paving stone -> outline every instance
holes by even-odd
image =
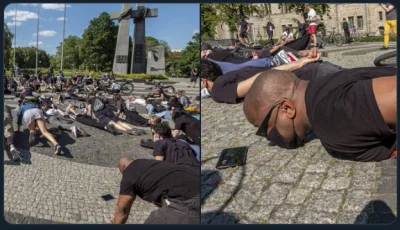
[[[334,224],[336,221],[336,214],[326,213],[321,212],[319,211],[311,210],[307,210],[305,211],[300,213],[300,214],[297,219],[296,223],[301,224]]]
[[[336,177],[332,178],[326,178],[321,187],[321,188],[325,190],[338,190],[345,189],[349,188],[351,180],[351,178],[349,177]]]
[[[262,224],[267,222],[269,218],[269,216],[272,211],[274,207],[274,205],[269,205],[265,206],[256,206],[251,210],[247,213],[246,218],[247,219],[253,223]]]
[[[331,213],[338,213],[342,204],[344,193],[344,191],[328,191],[321,190],[317,191],[314,191],[306,202],[306,209],[314,210],[322,212]]]
[[[323,174],[317,174],[305,173],[299,183],[299,187],[303,187],[314,188],[314,189],[319,188],[325,178],[325,175]]]
[[[354,191],[349,191],[346,196],[343,208],[346,212],[356,212],[360,210],[364,209],[364,207],[368,205],[369,201],[371,200],[372,194],[370,191],[360,190],[352,190]]]
[[[279,174],[275,177],[272,180],[273,183],[277,182],[284,183],[295,183],[299,180],[301,173],[302,175],[303,170],[297,169],[292,169],[288,170],[286,169],[282,169]]]
[[[291,186],[290,185],[280,184],[272,184],[261,196],[257,203],[259,205],[270,205],[272,204],[277,205],[282,204],[290,190]]]
[[[397,190],[397,184],[395,179],[391,177],[385,177],[381,179],[378,189],[378,193],[383,194],[395,194]]]
[[[312,188],[293,188],[289,193],[285,201],[285,203],[294,204],[294,205],[303,204],[309,195],[312,190]]]
[[[368,219],[368,215],[365,213],[351,213],[343,212],[345,213],[340,213],[337,218],[336,224],[367,224]]]

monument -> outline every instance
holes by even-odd
[[[132,10],[130,4],[122,4],[122,8],[121,12],[115,12],[111,13],[111,20],[119,20],[119,28],[113,66],[113,73],[126,74],[128,73],[129,38],[129,20],[134,19],[135,28],[133,36],[134,40],[132,52],[131,69],[130,73],[146,73],[145,40],[145,17],[158,17],[158,10],[146,8],[143,3],[138,3],[136,10]]]
[[[147,74],[160,74],[165,75],[165,50],[163,46],[154,46],[156,47],[152,47],[148,52],[147,59]]]

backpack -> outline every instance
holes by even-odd
[[[105,104],[103,100],[99,98],[96,97],[94,100],[93,105],[92,103],[93,111],[96,112],[97,112],[105,108]]]
[[[154,108],[154,112],[158,113],[161,112],[165,111],[166,109],[161,103],[160,101],[156,100],[151,102],[153,103],[152,104]]]

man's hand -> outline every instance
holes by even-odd
[[[313,53],[311,54],[307,57],[301,58],[299,61],[301,64],[303,66],[310,63],[318,61],[320,58],[320,54],[318,53],[314,54],[316,53]]]

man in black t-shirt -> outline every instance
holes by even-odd
[[[221,68],[216,64],[203,58],[201,61],[201,88],[204,89],[205,87],[215,102],[222,103],[240,103],[250,88],[256,78],[258,77],[260,73],[271,68],[247,67],[234,71],[223,74]],[[332,64],[328,62],[321,62],[323,63],[316,62],[320,56],[317,52],[316,48],[309,51],[301,51],[305,57],[300,59],[298,61],[272,68],[272,69],[292,71],[300,78],[305,79],[310,79],[313,75],[323,76],[328,73],[335,72],[341,69],[341,67]]]
[[[255,82],[246,96],[243,107],[246,117],[251,124],[258,128],[257,135],[262,136],[281,147],[291,149],[301,146],[304,142],[304,137],[307,132],[314,131],[327,151],[334,155],[338,155],[342,158],[358,161],[380,161],[396,156],[396,121],[397,117],[396,104],[396,68],[386,67],[366,67],[340,71],[320,78],[315,77],[308,81],[299,80],[294,74],[289,72],[272,70],[264,72]]]
[[[123,176],[122,177],[118,199],[115,210],[114,219],[110,222],[116,224],[124,224],[127,220],[132,206],[137,196],[148,202],[155,204],[161,208],[152,212],[145,222],[145,224],[200,224],[200,168],[188,167],[172,163],[147,159],[142,159],[134,160],[128,157],[124,157],[119,160],[119,169]]]
[[[273,34],[275,27],[273,23],[269,21],[268,22],[266,26],[266,30],[269,38],[268,37],[269,43],[273,45],[274,44],[273,39]]]
[[[167,122],[163,122],[154,125],[153,129],[155,133],[155,139],[158,139],[154,144],[153,149],[153,155],[156,160],[164,161],[179,164],[183,164],[193,166],[199,166],[199,162],[196,158],[196,154],[194,150],[190,146],[187,142],[177,139],[172,136],[172,131]]]
[[[350,36],[350,32],[348,22],[347,23],[346,18],[343,18],[343,22],[342,27],[343,28],[346,39],[346,43],[350,43],[351,41]]]
[[[174,104],[169,104],[171,111],[171,117],[175,124],[175,128],[172,132],[173,136],[176,137],[179,135],[180,131],[183,131],[189,139],[197,145],[200,146],[201,126],[200,121],[195,118],[189,114],[182,108],[180,104],[176,103]]]
[[[100,123],[103,123],[107,125],[111,125],[117,129],[119,131],[127,133],[131,135],[139,136],[143,132],[140,130],[135,128],[129,124],[118,119],[118,118],[114,113],[114,108],[110,106],[108,100],[102,98],[97,95],[96,97],[93,97],[88,100],[88,114],[94,114],[94,117],[99,120]]]
[[[238,31],[239,35],[239,39],[242,44],[249,44],[248,39],[248,33],[250,29],[250,27],[248,23],[246,22],[244,18],[241,19],[243,20],[239,23],[238,24],[239,28]]]

